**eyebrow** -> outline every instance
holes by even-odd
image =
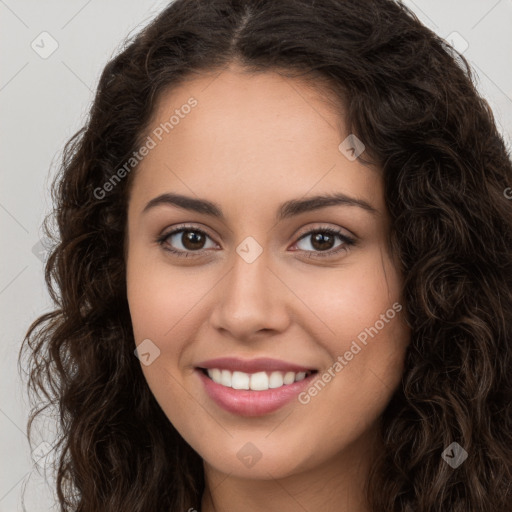
[[[342,193],[335,193],[333,194],[319,195],[310,197],[303,199],[296,199],[287,201],[282,204],[279,209],[276,218],[280,221],[303,213],[312,211],[331,206],[345,206],[358,207],[374,215],[379,212],[373,206],[364,200],[355,198]],[[213,202],[173,193],[164,193],[150,200],[143,209],[142,214],[158,206],[165,205],[172,205],[187,210],[192,211],[225,220],[225,217],[219,205]]]

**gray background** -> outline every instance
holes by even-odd
[[[22,510],[21,491],[26,485],[25,508],[31,512],[57,510],[42,469],[46,444],[31,454],[25,432],[28,407],[25,385],[18,376],[17,358],[21,342],[30,323],[38,316],[52,307],[43,279],[43,261],[32,250],[42,236],[41,225],[44,215],[51,211],[49,185],[58,165],[64,143],[84,122],[101,70],[127,35],[136,32],[168,3],[164,0],[129,1],[71,0],[0,0],[0,47],[1,57],[0,92],[0,143],[1,158],[0,215],[1,229],[0,306],[2,325],[0,333],[0,512]],[[405,2],[427,26],[462,50],[476,71],[480,90],[490,103],[507,144],[511,147],[512,117],[512,0],[409,0]],[[41,424],[34,445],[52,442],[51,422]],[[46,57],[53,44],[59,47]],[[53,483],[48,473],[47,479],[51,487]],[[449,36],[456,31],[460,36]]]

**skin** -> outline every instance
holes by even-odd
[[[389,225],[380,170],[346,158],[337,147],[349,133],[340,128],[340,115],[324,100],[326,91],[272,72],[252,74],[233,66],[216,75],[200,75],[161,95],[150,126],[152,130],[193,97],[199,102],[138,164],[128,205],[127,236],[127,291],[136,345],[149,338],[160,351],[159,357],[142,369],[152,393],[173,425],[204,460],[206,484],[201,511],[369,511],[363,492],[366,475],[380,446],[377,435],[380,417],[402,377],[404,353],[411,335],[403,319],[403,311],[388,322],[308,404],[294,400],[274,413],[250,419],[222,410],[207,396],[194,368],[198,362],[217,357],[232,356],[243,358],[270,357],[319,369],[320,376],[343,354],[362,331],[371,326],[400,299],[402,278],[386,247]],[[353,205],[337,205],[303,213],[276,223],[275,214],[284,201],[339,191],[372,204],[375,214]],[[226,220],[164,204],[142,213],[149,200],[167,191],[212,201],[220,205]],[[356,244],[333,256],[323,257],[311,234],[300,241],[301,235],[318,227],[330,227],[356,239]],[[154,240],[185,222],[208,233],[202,246],[185,245],[180,233],[165,242],[179,250],[203,255],[177,258]],[[248,263],[235,250],[247,236],[253,237],[264,250],[254,262]],[[257,447],[262,457],[251,467],[244,466],[236,455],[248,441]],[[334,252],[344,243],[337,236],[325,250]]]

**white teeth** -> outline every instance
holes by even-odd
[[[232,379],[231,372],[228,370],[222,370],[221,375],[221,379],[220,384],[227,387],[231,387]]]
[[[245,390],[249,389],[249,384],[250,378],[249,374],[237,371],[235,371],[232,375],[232,382],[231,387],[234,389],[245,389]]]
[[[306,376],[306,373],[304,372],[298,372],[296,375],[295,380],[296,382],[304,380]]]
[[[221,383],[221,371],[218,369],[212,369],[211,372],[210,376],[214,382],[219,383]]]
[[[271,373],[269,380],[269,388],[278,388],[282,386],[283,386],[284,382],[283,381],[283,375],[281,372],[275,371]]]
[[[269,389],[269,379],[266,372],[259,372],[251,375],[250,380],[250,390],[265,390]]]
[[[284,376],[284,384],[287,385],[288,385],[294,382],[295,380],[295,373],[293,372],[286,372],[286,373]]]
[[[226,387],[232,387],[233,389],[252,390],[258,391],[278,388],[287,385],[304,380],[309,372],[286,372],[274,371],[269,374],[264,371],[251,374],[237,371],[231,372],[230,370],[213,368],[214,369],[206,369],[209,376],[213,381]]]

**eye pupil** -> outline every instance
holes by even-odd
[[[333,236],[331,234],[319,232],[312,236],[312,241],[313,239],[312,245],[315,249],[320,250],[327,250],[331,248],[333,240]]]
[[[204,236],[196,231],[184,231],[182,237],[182,242],[184,246],[188,249],[201,249],[204,242]]]

